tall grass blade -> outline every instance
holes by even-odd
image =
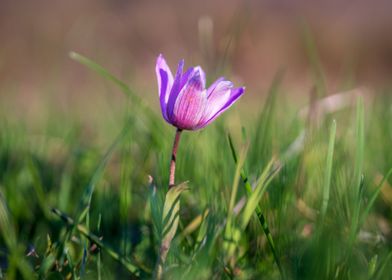
[[[259,207],[259,203],[269,184],[273,178],[277,173],[276,169],[271,176],[271,170],[275,160],[271,160],[269,164],[267,165],[257,181],[257,184],[254,190],[248,198],[248,200],[243,211],[242,219],[241,224],[241,230],[245,230],[249,222],[257,207]]]
[[[33,186],[35,193],[37,197],[38,203],[42,212],[46,218],[49,218],[49,209],[48,209],[44,190],[39,173],[39,172],[32,158],[31,157],[28,161],[28,166],[33,182]]]
[[[259,222],[267,239],[268,244],[273,254],[274,260],[279,270],[282,280],[284,277],[284,273],[276,250],[274,241],[270,230],[266,219],[259,205],[257,205],[255,211]],[[242,168],[241,173],[241,178],[244,184],[248,197],[252,194],[253,191],[248,178],[244,170]],[[228,134],[228,140],[234,161],[237,165],[237,156],[235,148],[230,134]]]
[[[34,279],[34,275],[32,269],[27,261],[24,257],[24,253],[22,249],[19,245],[17,240],[15,228],[11,220],[9,212],[5,201],[1,192],[0,193],[0,235],[5,242],[9,252],[9,257],[10,263],[6,273],[6,279],[16,279],[17,271],[19,271],[23,279]]]
[[[83,195],[81,199],[79,209],[76,215],[77,219],[77,223],[81,223],[87,215],[90,208],[91,200],[97,183],[101,178],[109,160],[116,148],[119,144],[127,135],[130,128],[130,124],[126,124],[126,125],[121,132],[115,139],[104,155],[94,172],[88,185],[85,190]]]
[[[322,204],[320,212],[321,218],[323,220],[325,216],[328,206],[329,199],[330,193],[331,182],[332,170],[333,159],[334,149],[336,134],[336,122],[337,121],[333,120],[330,130],[330,136],[329,140],[327,156],[325,172],[324,178],[323,189],[323,193]]]
[[[242,150],[238,159],[232,185],[230,199],[228,207],[227,214],[225,229],[224,234],[224,246],[225,250],[226,260],[232,260],[233,255],[236,247],[239,240],[240,233],[234,222],[234,211],[233,211],[235,203],[237,196],[240,177],[241,171],[243,167],[245,161],[246,149]]]
[[[70,58],[84,65],[88,68],[92,70],[108,80],[114,83],[125,95],[129,97],[132,102],[133,102],[134,108],[143,112],[143,114],[149,117],[150,121],[155,121],[159,120],[159,118],[155,111],[152,110],[131,88],[125,83],[112,74],[107,70],[103,67],[92,60],[82,55],[75,52],[70,52]],[[156,129],[160,128],[153,123],[153,124]]]
[[[69,216],[57,209],[53,208],[52,212],[62,220],[66,225],[75,227],[79,233],[80,233],[103,250],[115,260],[122,264],[128,271],[136,276],[140,274],[141,269],[146,270],[140,264],[138,265],[132,263],[124,257],[106,245],[101,241],[99,237],[90,232],[86,227],[80,224],[76,224]],[[146,272],[151,272],[147,270]]]
[[[363,180],[364,180],[362,172],[364,156],[364,108],[363,101],[360,96],[357,101],[356,114],[356,149],[355,158],[354,181],[353,192],[354,196],[352,200],[353,204],[353,214],[352,221],[350,229],[350,245],[355,241],[356,234],[358,229],[360,210],[362,200],[363,188]]]
[[[97,268],[98,280],[101,280],[101,250],[99,249],[97,257]],[[97,232],[100,232],[101,226],[101,221],[102,217],[100,213],[99,215],[97,225]]]
[[[392,168],[391,168],[384,177],[378,185],[372,195],[362,215],[360,225],[362,225],[365,221],[371,210],[371,209],[375,202],[380,192],[384,185],[384,184],[392,174]]]
[[[276,131],[275,113],[276,109],[278,92],[284,77],[285,71],[281,68],[275,75],[271,85],[268,91],[267,99],[258,117],[255,135],[254,144],[256,149],[256,153],[254,153],[254,162],[262,160],[268,161],[272,156],[271,152],[272,148],[274,132]]]
[[[304,22],[302,22],[302,38],[305,49],[305,51],[312,69],[312,73],[314,81],[315,81],[316,87],[317,96],[320,97],[326,96],[327,92],[326,88],[326,84],[323,72],[324,72],[322,66],[317,49],[315,42],[310,29],[308,25]]]

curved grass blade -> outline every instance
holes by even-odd
[[[273,254],[274,260],[277,265],[278,268],[282,279],[284,279],[284,273],[279,259],[271,233],[264,215],[261,210],[261,209],[258,204],[255,210],[255,211],[261,226],[267,239],[267,241],[271,250]],[[243,182],[248,196],[252,195],[252,188],[250,184],[247,176],[244,170],[241,170],[241,178]],[[228,140],[232,155],[235,163],[237,163],[237,156],[235,148],[230,134],[228,134]]]
[[[9,265],[6,272],[5,277],[7,279],[16,279],[17,271],[21,272],[20,273],[19,278],[21,275],[23,279],[34,279],[33,271],[26,259],[24,257],[23,249],[19,246],[16,233],[15,227],[11,220],[6,202],[1,192],[0,193],[0,235],[4,241],[6,246],[9,250],[9,254],[7,257],[9,261]]]
[[[357,101],[356,116],[356,151],[355,155],[354,184],[354,190],[353,205],[354,205],[352,222],[350,228],[350,244],[354,244],[355,237],[358,230],[359,219],[361,203],[363,191],[363,176],[362,172],[364,157],[364,137],[365,139],[364,130],[364,106],[363,101],[360,96]]]
[[[228,261],[234,256],[234,252],[237,244],[240,238],[239,230],[234,223],[234,211],[235,202],[237,195],[240,178],[241,170],[242,172],[246,154],[246,149],[242,150],[237,162],[236,167],[233,183],[231,190],[231,194],[227,213],[227,217],[226,222],[224,234],[224,243],[223,245],[225,249],[225,254]]]
[[[248,200],[246,204],[243,212],[241,226],[241,230],[245,230],[252,216],[256,209],[259,205],[259,203],[269,184],[277,173],[279,169],[275,169],[272,174],[271,171],[274,161],[272,159],[258,179],[258,182],[254,190],[248,197]]]
[[[53,207],[52,212],[60,218],[66,225],[71,226],[76,228],[76,230],[92,242],[96,244],[100,248],[103,250],[114,259],[123,265],[128,271],[138,277],[141,269],[148,273],[152,272],[140,265],[137,265],[132,263],[114,250],[110,248],[102,242],[100,238],[92,233],[84,226],[80,224],[76,224],[69,216],[57,209]]]
[[[33,182],[32,184],[36,195],[37,197],[38,204],[41,210],[45,217],[46,218],[50,217],[49,216],[49,211],[47,206],[46,205],[46,198],[44,190],[38,169],[35,163],[34,162],[32,157],[30,157],[27,162],[28,168],[32,178]]]
[[[150,117],[157,118],[156,114],[150,107],[146,105],[143,101],[135,92],[130,89],[128,85],[116,77],[103,67],[97,63],[90,59],[78,53],[74,52],[69,53],[70,58],[84,65],[88,68],[92,70],[108,80],[114,83],[122,92],[128,96],[135,105],[143,110],[145,114],[146,112]]]
[[[84,192],[79,203],[79,207],[75,215],[77,223],[76,224],[80,224],[86,217],[86,223],[87,229],[89,226],[89,213],[92,196],[95,189],[95,186],[101,177],[110,158],[118,144],[120,143],[127,134],[130,128],[130,124],[127,124],[116,138],[104,155],[102,159],[95,170],[91,178],[89,183],[84,191]],[[63,263],[65,251],[65,244],[71,239],[72,233],[75,229],[75,224],[73,223],[69,223],[63,239],[58,243],[57,256],[61,263]]]
[[[323,68],[321,64],[320,59],[315,42],[310,29],[306,22],[302,22],[302,39],[305,49],[305,51],[312,69],[313,78],[315,82],[317,95],[318,97],[322,97],[326,95],[327,90],[326,89],[326,85]]]
[[[321,219],[323,220],[325,216],[327,210],[329,199],[331,181],[332,171],[333,158],[335,141],[336,135],[336,122],[337,121],[333,120],[330,130],[330,135],[328,148],[326,165],[324,181],[323,190],[323,196],[321,210]]]
[[[181,238],[185,238],[185,237],[193,232],[198,228],[201,226],[201,225],[205,220],[209,213],[209,209],[208,208],[204,210],[202,214],[200,214],[193,219],[184,229],[181,233]]]
[[[91,201],[93,193],[95,189],[96,184],[102,176],[102,175],[107,164],[115,149],[118,145],[125,137],[128,133],[131,125],[127,124],[116,138],[104,155],[102,159],[95,170],[91,179],[84,193],[80,202],[79,210],[78,210],[76,215],[77,219],[77,223],[81,223],[87,215],[90,208]]]
[[[385,277],[384,272],[389,263],[389,265],[390,265],[392,258],[392,252],[389,252],[388,254],[382,263],[380,263],[380,265],[378,269],[377,269],[375,274],[373,278],[371,279],[386,279],[389,277]]]
[[[131,101],[134,106],[133,107],[134,111],[138,110],[140,112],[140,116],[148,116],[147,121],[151,127],[151,131],[156,131],[152,135],[156,144],[160,143],[159,139],[162,135],[166,133],[166,130],[163,130],[159,123],[161,119],[154,110],[153,110],[124,82],[119,79],[103,67],[97,63],[90,59],[82,55],[75,52],[70,52],[69,54],[70,58],[80,63],[98,74],[108,80],[114,83]]]
[[[277,71],[274,77],[267,94],[267,98],[263,107],[263,108],[259,114],[257,122],[256,129],[254,136],[254,143],[257,143],[256,147],[256,152],[250,155],[254,155],[253,162],[254,162],[260,159],[268,161],[271,156],[271,145],[273,145],[273,140],[274,134],[276,130],[276,118],[277,98],[279,91],[281,85],[286,71],[282,68]]]
[[[101,250],[99,250],[97,257],[97,271],[98,277],[97,275],[98,280],[101,280]],[[97,231],[100,232],[101,222],[102,217],[100,213],[99,215],[97,225]]]
[[[153,228],[154,236],[160,242],[162,230],[162,215],[164,200],[163,196],[160,195],[153,179],[150,175],[149,178],[149,215],[150,213]],[[158,247],[161,244],[157,244]]]
[[[391,168],[384,177],[378,185],[376,189],[370,199],[366,207],[362,216],[360,224],[363,224],[366,218],[370,212],[371,208],[375,202],[384,184],[392,174],[392,168]]]

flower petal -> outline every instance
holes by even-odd
[[[173,114],[172,114],[174,106],[175,103],[180,91],[181,91],[182,85],[183,69],[184,65],[184,61],[183,59],[179,61],[179,62],[176,74],[173,85],[170,92],[168,101],[166,109],[166,113],[170,123],[173,118]]]
[[[167,120],[168,120],[166,112],[167,112],[166,108],[168,103],[169,95],[170,92],[173,84],[173,75],[162,54],[160,54],[157,59],[156,66],[156,72],[158,83],[159,92],[160,100],[160,104],[162,112],[163,117]]]
[[[206,76],[204,72],[200,66],[196,66],[194,69],[195,73],[200,76],[200,78],[201,84],[203,89],[205,89],[206,85]]]
[[[224,79],[219,79],[212,84],[209,88],[207,92],[207,100],[208,102],[202,121],[207,121],[211,118],[220,110],[225,106],[230,97],[233,86],[232,82],[223,80]]]
[[[181,78],[183,74],[184,60],[180,60],[178,66],[176,74],[174,81],[173,86],[170,93],[170,96],[169,101],[175,93],[176,96],[180,90],[181,82],[182,79]]]
[[[196,129],[204,113],[205,108],[207,103],[207,92],[203,87],[203,83],[202,78],[199,71],[195,70],[194,74],[190,80],[186,83],[179,94],[174,106],[173,111],[173,116],[172,123],[177,127],[181,129],[193,130]]]
[[[200,86],[201,90],[205,88],[205,74],[201,67],[197,66],[198,67],[192,67],[188,69],[185,73],[181,75],[178,70],[173,86],[173,87],[170,93],[170,97],[167,106],[167,115],[169,120],[173,120],[173,113],[176,102],[178,97],[180,93],[187,85],[192,79],[197,79],[198,87]],[[182,66],[180,63],[179,68],[181,68],[182,73]]]
[[[245,89],[244,87],[232,89],[233,85],[230,81],[220,81],[215,87],[212,91],[208,97],[207,104],[205,111],[198,127],[198,128],[202,128],[206,126],[214,120],[221,114],[226,110],[237,100],[243,95]]]
[[[211,84],[207,91],[207,96],[208,98],[211,94],[212,93],[213,93],[216,87],[223,81],[224,81],[224,77],[219,77],[221,78],[218,78],[215,82]]]
[[[195,69],[194,67],[190,67],[181,77],[181,79],[179,91],[181,91],[181,90],[188,81],[189,81],[190,77],[192,77]]]

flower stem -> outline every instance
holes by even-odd
[[[154,275],[154,279],[160,280],[163,276],[163,268],[168,252],[170,248],[171,239],[167,239],[163,238],[160,248],[157,264]],[[175,186],[175,179],[176,161],[176,157],[179,143],[182,130],[178,128],[177,129],[175,136],[173,145],[170,165],[169,176],[169,184],[168,188],[169,190],[173,187]]]
[[[181,134],[182,130],[178,128],[177,129],[174,140],[172,151],[170,167],[169,180],[169,189],[175,185],[175,177],[176,163],[176,159],[177,151]]]

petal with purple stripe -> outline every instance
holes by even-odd
[[[212,84],[209,88],[207,92],[207,99],[208,103],[201,122],[205,122],[212,118],[216,113],[222,109],[230,98],[233,86],[232,82],[223,80],[224,79],[219,79]]]
[[[184,75],[183,73],[184,61],[182,58],[179,63],[173,85],[169,94],[169,97],[166,109],[169,121],[172,121],[173,117],[173,111],[174,105],[179,94],[181,90],[183,82],[182,81]]]
[[[200,76],[200,78],[201,84],[203,89],[205,89],[206,85],[206,77],[204,72],[200,66],[195,66],[197,67],[194,67],[195,74]]]
[[[242,88],[232,88],[232,83],[227,81],[221,81],[211,93],[208,97],[207,104],[205,111],[198,127],[199,128],[203,128],[217,118],[221,114],[226,110],[237,100],[243,95],[245,88],[241,87]]]
[[[156,72],[158,83],[160,102],[163,117],[168,121],[167,114],[166,115],[167,109],[167,105],[169,97],[169,94],[171,90],[173,83],[173,75],[162,54],[160,54],[157,59],[156,66]]]
[[[205,108],[207,103],[207,93],[203,86],[203,82],[199,72],[195,70],[195,74],[193,76],[183,88],[179,94],[174,107],[173,112],[173,124],[181,129],[186,129],[191,130],[196,129],[204,113]]]
[[[224,81],[224,77],[219,77],[221,78],[218,78],[215,82],[211,84],[207,91],[207,97],[209,97],[210,96],[213,91],[214,93],[215,88],[223,81]]]

